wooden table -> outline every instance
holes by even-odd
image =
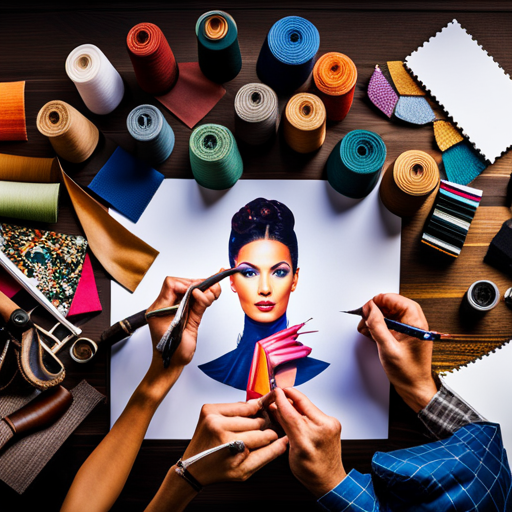
[[[26,80],[26,111],[29,141],[25,143],[1,143],[0,152],[31,156],[53,156],[51,145],[36,129],[35,120],[41,105],[56,98],[69,102],[94,122],[106,135],[130,151],[132,144],[125,128],[126,115],[137,104],[157,102],[138,88],[125,46],[126,35],[132,26],[143,21],[155,22],[166,35],[179,63],[198,60],[193,26],[200,13],[219,6],[232,14],[238,25],[243,67],[238,77],[225,85],[227,93],[203,122],[215,122],[233,129],[233,101],[237,90],[245,83],[256,81],[255,65],[261,45],[272,24],[286,15],[301,15],[314,23],[321,33],[320,53],[339,50],[353,58],[359,74],[353,107],[345,122],[329,125],[326,142],[319,152],[305,156],[294,153],[278,141],[266,150],[241,148],[246,179],[326,179],[324,164],[335,143],[351,129],[368,129],[380,133],[388,148],[387,165],[406,149],[426,150],[441,162],[431,126],[415,127],[391,122],[370,104],[365,91],[375,64],[403,59],[455,17],[508,73],[512,72],[512,7],[510,2],[489,1],[415,2],[297,2],[281,5],[267,0],[248,4],[227,0],[220,6],[194,0],[179,4],[152,1],[138,2],[127,0],[121,5],[109,1],[71,2],[63,7],[52,7],[52,2],[11,2],[0,7],[0,81]],[[467,288],[477,277],[496,281],[502,294],[511,283],[505,276],[482,262],[488,244],[510,212],[505,206],[505,192],[512,161],[510,152],[483,173],[473,184],[485,192],[461,256],[450,264],[441,264],[420,249],[419,237],[429,205],[413,219],[403,223],[401,292],[421,303],[433,329],[451,332],[467,332],[469,327],[459,321],[458,307]],[[0,510],[58,510],[77,469],[109,430],[109,405],[99,405],[64,445],[22,497],[0,483]],[[249,503],[257,503],[272,511],[288,504],[295,510],[313,510],[313,498],[293,477],[284,456],[243,484],[225,484],[206,489],[190,506],[190,510],[237,510]],[[102,49],[126,81],[127,92],[121,105],[110,116],[100,117],[89,113],[63,68],[68,52],[82,43],[93,43]],[[141,510],[155,492],[170,465],[180,457],[185,445],[181,442],[145,441],[127,484],[113,510]],[[345,468],[368,472],[372,453],[423,443],[419,422],[392,390],[389,441],[347,441],[342,444]],[[176,133],[176,146],[172,157],[159,168],[168,178],[192,178],[187,151],[190,130],[162,108]],[[109,384],[108,355],[103,353],[92,364],[81,366],[69,364],[66,386],[71,387],[84,378],[108,397]],[[98,262],[92,258],[104,312],[83,326],[85,335],[96,339],[109,324],[110,282]],[[512,316],[502,303],[471,330],[479,333],[512,331]],[[26,224],[72,234],[82,234],[67,196],[63,193],[57,225]],[[447,369],[447,358],[475,356],[456,346],[436,346],[435,365],[440,369]],[[76,172],[75,179],[87,186],[93,175]],[[288,98],[280,97],[281,110]]]

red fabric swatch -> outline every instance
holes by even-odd
[[[212,81],[205,77],[201,71],[197,62],[179,63],[179,76],[176,85],[165,95],[155,97],[161,103],[191,129],[202,119],[207,115],[224,95],[226,91],[223,86]]]
[[[69,311],[67,317],[75,315],[102,311],[102,307],[99,298],[96,284],[89,254],[86,253],[82,269],[82,273]]]
[[[23,288],[18,284],[4,269],[0,268],[0,291],[4,293],[7,297],[11,298]]]

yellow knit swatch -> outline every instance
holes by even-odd
[[[441,151],[445,151],[456,144],[462,141],[463,137],[452,123],[448,121],[442,120],[438,120],[434,122],[434,134],[436,142],[438,146]]]
[[[409,96],[425,96],[424,92],[416,83],[404,67],[403,63],[400,61],[388,61],[387,64],[390,75],[399,94]]]

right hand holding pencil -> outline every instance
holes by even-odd
[[[408,335],[389,330],[384,320],[385,317],[426,330],[428,330],[428,324],[424,314],[419,304],[398,294],[389,293],[377,295],[363,306],[363,317],[358,326],[359,332],[371,338],[376,342],[381,363],[390,381],[403,399],[416,413],[425,407],[437,392],[437,387],[431,371],[433,345],[432,341],[419,340]]]

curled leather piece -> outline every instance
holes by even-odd
[[[45,390],[61,383],[65,376],[65,370],[60,360],[41,343],[40,334],[36,327],[31,327],[22,334],[21,349],[18,354],[18,363],[20,371],[24,378],[33,386],[41,390]]]

